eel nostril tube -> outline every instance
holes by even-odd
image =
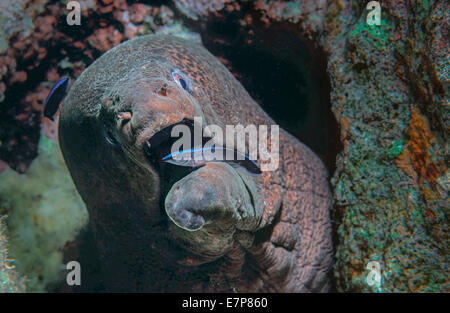
[[[158,95],[166,97],[167,95],[167,85],[165,84],[159,89],[158,94]]]
[[[119,112],[117,115],[118,119],[121,121],[121,125],[123,125],[130,121],[132,117],[132,113],[130,111],[126,111],[124,112]]]

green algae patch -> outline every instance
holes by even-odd
[[[9,257],[15,259],[16,267],[21,276],[25,278],[26,289],[31,292],[44,291],[63,278],[64,270],[62,249],[66,243],[72,241],[88,221],[88,213],[74,186],[59,149],[58,144],[48,139],[43,134],[40,139],[39,154],[25,174],[19,174],[11,169],[7,169],[1,176],[0,185],[0,207],[3,214],[8,214],[7,227],[6,233],[9,240]],[[0,278],[0,285],[5,282]]]

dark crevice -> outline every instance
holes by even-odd
[[[41,122],[40,112],[35,110],[29,113],[25,121],[16,120],[16,116],[25,111],[31,105],[25,101],[27,92],[36,88],[41,82],[46,80],[45,76],[49,67],[56,66],[55,57],[59,56],[59,51],[46,47],[48,52],[45,58],[40,62],[38,66],[29,71],[28,68],[34,61],[34,59],[18,59],[16,72],[24,71],[28,74],[26,83],[16,83],[7,87],[5,94],[5,100],[0,106],[0,113],[2,116],[2,127],[0,131],[0,140],[4,143],[10,142],[11,138],[15,139],[16,143],[12,148],[2,144],[0,151],[0,159],[8,162],[11,167],[19,172],[24,172],[26,168],[37,155],[37,149],[39,138],[40,120]],[[64,71],[58,74],[65,75]]]
[[[126,2],[130,5],[137,3],[148,4],[146,5],[155,6],[161,6],[163,5],[168,6],[168,7],[173,5],[173,1],[169,0],[127,0]]]
[[[219,16],[210,15],[206,21],[201,23],[185,21],[193,30],[200,33],[205,47],[222,61],[242,84],[256,102],[283,128],[309,147],[322,158],[330,173],[334,173],[336,156],[341,149],[338,125],[331,110],[330,95],[331,88],[326,69],[327,65],[327,55],[315,42],[303,36],[301,31],[296,24],[285,22],[274,22],[268,27],[260,21],[260,14],[250,7],[245,7],[241,11],[230,13],[223,10]],[[250,14],[252,22],[247,26],[241,26],[245,14]]]

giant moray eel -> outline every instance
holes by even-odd
[[[189,172],[178,166],[163,166],[157,161],[162,152],[170,148],[168,131],[173,125],[191,122],[195,116],[201,116],[207,125],[271,125],[275,123],[257,104],[227,69],[202,46],[176,37],[149,35],[130,40],[108,51],[84,71],[71,88],[60,114],[59,133],[61,149],[77,188],[88,208],[102,266],[104,291],[166,291],[309,292],[329,291],[330,285],[329,271],[332,264],[332,248],[330,214],[331,198],[326,169],[320,160],[311,150],[285,131],[280,129],[280,162],[278,170],[251,176],[245,168],[233,167],[224,162],[213,162]],[[185,74],[191,81],[190,90],[172,78],[174,70]],[[188,226],[194,219],[200,227],[193,231]],[[177,215],[179,223],[174,223],[166,212]]]

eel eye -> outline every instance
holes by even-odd
[[[117,148],[121,145],[120,144],[113,134],[113,133],[110,128],[104,127],[103,129],[103,133],[106,141],[107,143],[115,148]]]
[[[187,76],[187,75],[180,71],[176,70],[172,70],[171,73],[173,80],[177,83],[185,90],[192,94],[192,87],[190,79]]]

